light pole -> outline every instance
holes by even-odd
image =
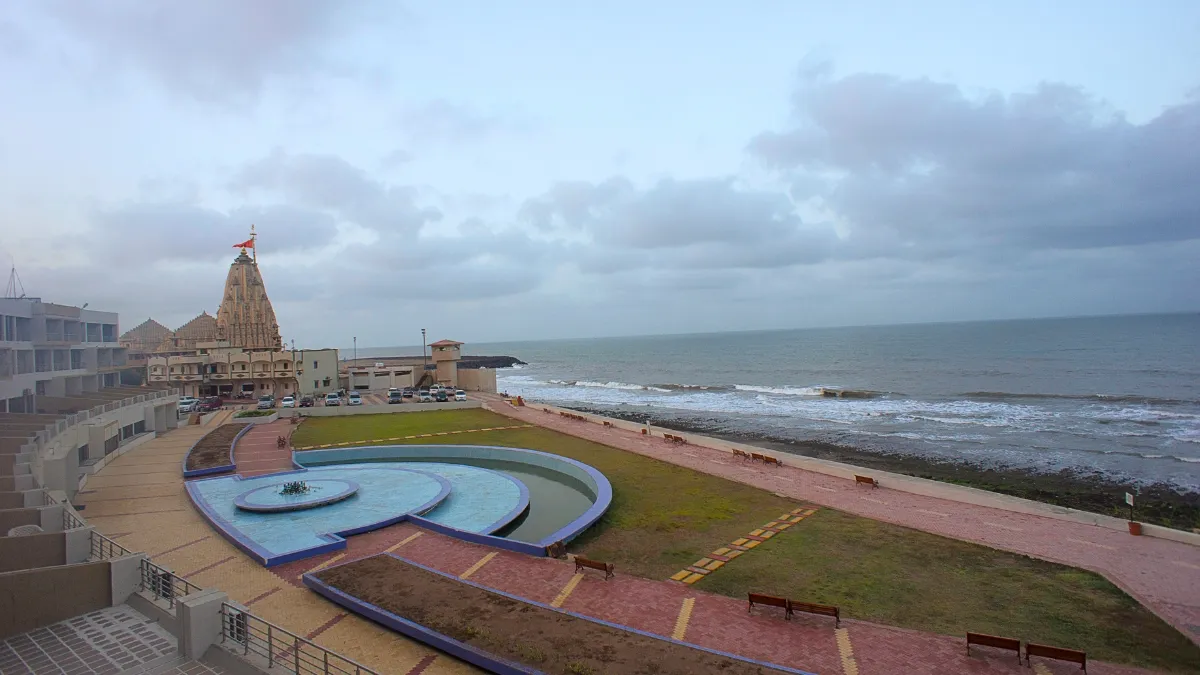
[[[356,344],[357,340],[356,335],[353,339],[354,343],[353,355],[353,362],[348,372],[348,385],[349,389],[354,390],[355,388],[353,380],[354,374],[354,369],[357,364],[357,348]]]
[[[427,367],[426,340],[426,329],[422,328],[421,330],[422,334],[422,345],[423,367],[422,373],[419,379],[423,379],[427,371]]]

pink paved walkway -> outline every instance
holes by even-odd
[[[1082,568],[1102,574],[1189,637],[1200,644],[1200,547],[1149,537],[1136,537],[1111,529],[1040,516],[1028,515],[888,489],[863,488],[847,480],[790,467],[775,468],[735,459],[728,453],[695,445],[679,446],[665,442],[661,437],[648,438],[632,432],[588,422],[573,421],[531,405],[517,409],[492,396],[484,396],[488,408],[506,416],[729,479],[870,518]]]
[[[290,443],[283,448],[276,447],[277,437],[281,435],[290,438],[290,432],[296,428],[285,418],[270,423],[256,425],[240,438],[234,448],[234,459],[239,475],[247,477],[292,470]]]
[[[996,673],[1029,673],[1030,669],[1018,665],[1014,654],[986,649],[974,649],[968,658],[962,638],[917,632],[853,620],[842,620],[843,640],[848,645],[852,668],[846,667],[832,619],[798,615],[793,621],[784,621],[777,611],[758,611],[748,614],[743,600],[710,594],[682,584],[622,575],[619,570],[616,578],[607,582],[598,574],[585,574],[561,605],[563,609],[665,636],[676,634],[683,601],[691,597],[694,606],[680,638],[695,644],[824,675],[853,672],[862,675],[892,675],[899,673],[950,675]],[[548,605],[557,599],[575,575],[575,567],[568,562],[501,551],[451,538],[404,523],[348,539],[347,550],[270,568],[281,580],[300,587],[302,574],[385,552],[458,576],[488,558],[469,578],[473,582]],[[1149,671],[1092,661],[1089,673],[1132,675]],[[1042,665],[1047,673],[1079,673],[1077,666],[1047,662]]]

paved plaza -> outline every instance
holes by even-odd
[[[607,582],[597,575],[576,575],[574,566],[564,561],[534,558],[479,546],[403,524],[350,538],[345,550],[269,569],[260,567],[214,532],[191,506],[183,490],[179,464],[188,447],[211,428],[191,426],[167,434],[116,459],[90,480],[80,498],[89,522],[130,549],[148,552],[153,560],[202,587],[219,588],[263,618],[380,671],[404,674],[477,672],[473,668],[355,616],[322,599],[302,586],[302,574],[385,551],[483,585],[568,610],[706,646],[819,673],[1029,673],[1011,654],[979,649],[966,656],[962,637],[942,636],[847,619],[838,630],[829,619],[802,616],[788,622],[768,611],[748,613],[743,600],[710,594],[677,581],[644,579],[621,574]],[[788,468],[772,469],[736,462],[721,453],[692,446],[682,448],[599,425],[568,421],[532,408],[514,409],[502,404],[491,407],[516,418],[739,481],[762,485],[805,504],[825,505],[883,520],[1091,568],[1111,575],[1104,565],[1129,575],[1138,561],[1148,564],[1147,573],[1116,581],[1145,599],[1175,597],[1174,617],[1195,617],[1200,556],[1193,547],[1050,519],[974,507],[887,490],[858,491],[847,481]],[[284,421],[257,426],[244,436],[236,455],[240,470],[248,475],[292,468],[287,450],[276,447],[275,438],[295,428]],[[1145,671],[1094,662],[1088,672],[1133,674]],[[1079,672],[1068,664],[1035,663],[1034,673]],[[764,522],[780,516],[770,512]]]

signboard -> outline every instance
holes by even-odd
[[[1125,502],[1130,506],[1134,506],[1134,498],[1132,494],[1127,492],[1125,495]]]

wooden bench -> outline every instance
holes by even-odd
[[[835,617],[835,628],[840,627],[840,611],[837,606],[833,606],[818,604],[793,601],[789,600],[789,607],[792,612],[799,611],[812,614]]]
[[[751,453],[751,459],[754,461],[764,461],[764,455],[763,455],[759,453]]]
[[[596,561],[577,556],[574,559],[576,567],[576,573],[580,572],[585,568],[595,569],[604,572],[606,580],[614,577],[614,564]]]
[[[970,647],[972,644],[1016,651],[1019,665],[1021,661],[1021,644],[1019,639],[1008,638],[992,635],[966,632],[967,650],[967,654],[970,655]]]
[[[604,421],[603,424],[603,426],[608,427],[612,427],[614,426],[613,423],[612,423],[608,421]]]
[[[1086,672],[1086,652],[1032,643],[1027,643],[1025,649],[1026,659],[1027,665],[1031,665],[1030,657],[1036,656],[1077,663],[1079,663],[1083,672]]]
[[[755,604],[784,608],[785,614],[785,620],[790,619],[793,613],[792,607],[790,601],[781,597],[752,593],[748,593],[748,613],[751,612]]]
[[[741,450],[735,448],[733,451],[733,457],[740,457],[744,460],[747,460],[751,458],[750,454]]]
[[[763,463],[770,465],[772,464],[776,466],[782,466],[781,462],[775,457],[771,456],[767,456],[763,455]]]
[[[874,478],[866,476],[855,475],[856,484],[864,484],[873,487],[878,488],[878,483]]]
[[[664,434],[664,439],[673,443],[680,444],[687,444],[687,440],[680,436],[671,434]]]
[[[553,412],[551,409],[547,408],[543,408],[543,411],[550,414],[553,414]]]

